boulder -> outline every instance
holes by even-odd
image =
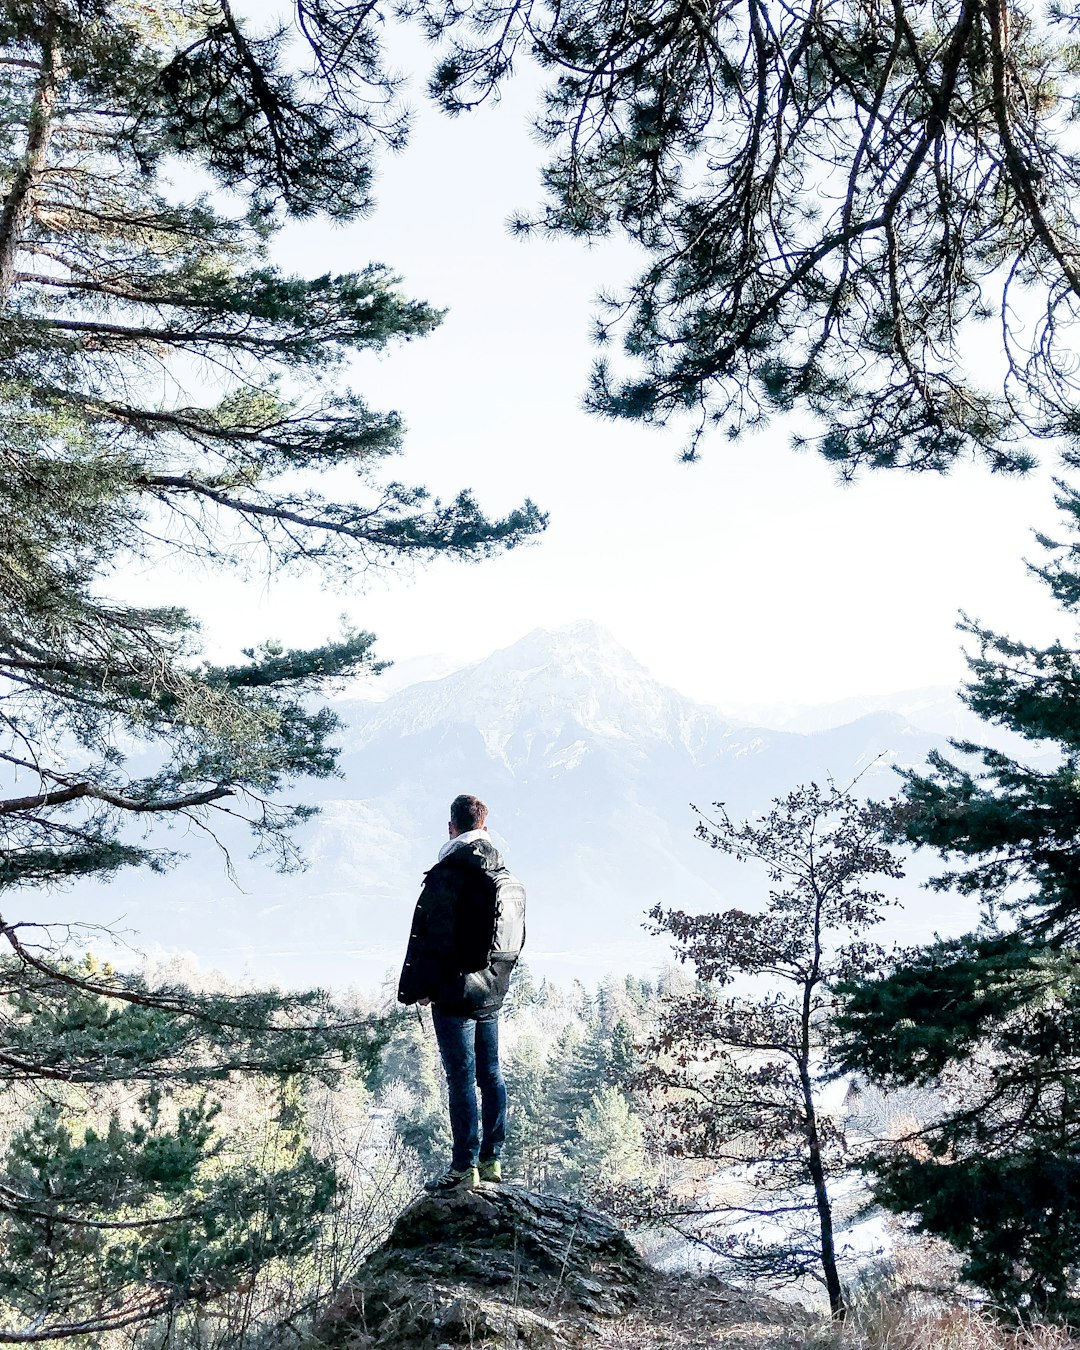
[[[437,1350],[441,1347],[521,1346],[543,1350],[571,1345],[594,1319],[626,1314],[656,1278],[619,1228],[602,1215],[579,1204],[510,1187],[484,1186],[446,1197],[420,1197],[400,1215],[387,1241],[374,1251],[337,1295],[318,1325],[315,1344],[362,1350]]]

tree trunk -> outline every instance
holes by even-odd
[[[813,993],[820,980],[822,949],[821,931],[824,896],[816,881],[813,844],[811,839],[809,879],[815,896],[813,966],[803,984],[798,1069],[804,1102],[808,1163],[814,1189],[819,1221],[821,1262],[833,1319],[840,1321],[846,1317],[846,1305],[837,1267],[831,1205],[827,1189],[824,1164],[822,1158],[811,1076],[812,1014]]]
[[[7,306],[14,281],[15,262],[22,230],[31,205],[33,192],[45,167],[53,122],[53,114],[62,74],[60,55],[50,34],[46,32],[42,38],[40,75],[29,117],[29,127],[24,155],[14,175],[0,214],[0,311]]]
[[[809,1168],[814,1188],[820,1232],[821,1261],[833,1319],[842,1320],[846,1317],[846,1305],[837,1267],[831,1207],[821,1153],[811,1081],[807,1063],[800,1063],[799,1069],[804,1101]]]

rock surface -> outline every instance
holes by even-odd
[[[577,1204],[509,1187],[485,1187],[448,1197],[421,1197],[401,1214],[391,1234],[341,1290],[319,1325],[316,1344],[362,1350],[438,1350],[442,1346],[562,1347],[575,1343],[590,1321],[624,1315],[651,1286],[656,1278],[622,1232],[604,1216]]]

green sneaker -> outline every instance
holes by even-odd
[[[479,1182],[484,1183],[501,1184],[502,1180],[501,1164],[498,1157],[480,1161],[478,1168]]]
[[[429,1194],[442,1195],[471,1190],[477,1186],[479,1181],[478,1170],[475,1165],[462,1170],[449,1169],[441,1176],[425,1183],[424,1188]]]

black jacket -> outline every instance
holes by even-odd
[[[500,853],[489,840],[479,839],[454,849],[426,873],[424,885],[415,909],[411,933],[398,990],[398,1001],[409,1005],[427,997],[441,1012],[471,1016],[497,1012],[503,1003],[514,967],[524,943],[525,892],[523,886],[507,869]]]

